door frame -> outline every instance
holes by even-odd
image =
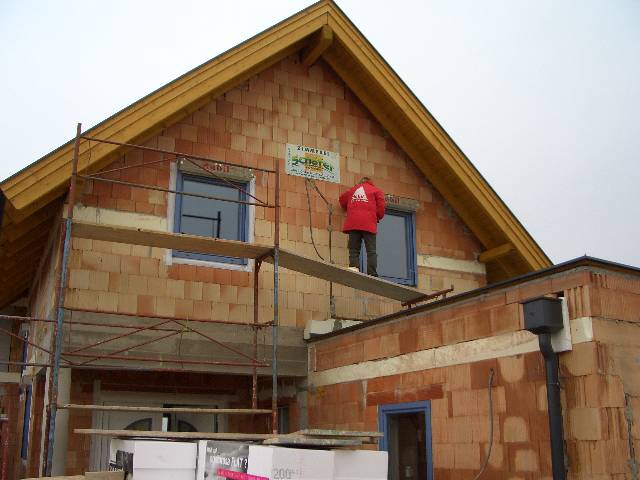
[[[425,417],[425,450],[424,454],[426,458],[426,480],[433,480],[433,458],[431,421],[431,412],[430,401],[426,401],[411,402],[383,405],[379,405],[378,412],[378,422],[380,431],[384,434],[380,439],[379,444],[379,450],[388,452],[389,431],[388,428],[388,416],[392,415],[423,412]]]
[[[212,395],[208,394],[186,393],[145,392],[102,390],[98,382],[94,387],[94,403],[98,405],[126,405],[156,407],[161,407],[165,404],[172,403],[202,407],[208,406],[222,408],[228,408],[229,403],[237,400],[236,395],[224,394]],[[103,436],[92,439],[90,447],[90,467],[97,470],[109,449],[110,437]],[[110,416],[120,412],[94,411],[92,417],[92,428],[100,429],[105,428]],[[161,430],[162,420],[162,413],[149,413],[155,429]],[[227,419],[224,415],[219,421],[219,428],[224,432],[227,428]],[[145,416],[145,412],[140,412],[141,416]]]

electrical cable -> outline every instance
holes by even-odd
[[[311,179],[306,178],[305,181],[305,185],[309,215],[309,226],[312,243],[317,254],[321,260],[326,261],[319,253],[314,240],[312,226],[311,209],[309,189],[309,185],[310,183],[320,197],[325,203],[328,210],[328,224],[327,228],[329,236],[328,239],[329,257],[328,261],[330,264],[334,264],[332,253],[332,241],[333,227],[332,222],[333,206],[331,203],[320,190],[315,182]],[[334,317],[336,312],[335,299],[333,292],[333,282],[329,282],[329,309],[331,317]]]
[[[494,372],[494,368],[490,369],[488,384],[489,411],[489,444],[487,452],[484,460],[480,470],[473,480],[478,480],[485,470],[488,464],[488,463],[492,449],[493,439],[493,412],[492,391]]]
[[[310,195],[308,186],[310,182],[307,178],[305,181],[305,187],[306,191],[308,208],[309,220],[309,228],[311,240],[315,251],[319,258],[323,261],[326,261],[319,252],[315,243],[312,226],[312,215],[311,208]]]

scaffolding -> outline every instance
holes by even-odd
[[[48,391],[48,415],[45,448],[45,475],[51,475],[58,409],[210,413],[249,415],[271,415],[271,434],[210,434],[212,438],[238,438],[267,439],[278,433],[278,339],[279,313],[279,268],[282,267],[379,295],[398,300],[406,307],[447,294],[451,289],[427,295],[416,289],[374,278],[336,265],[284,250],[280,246],[280,169],[278,159],[274,159],[274,168],[242,165],[189,154],[86,136],[78,123],[75,137],[66,215],[61,225],[56,282],[55,319],[0,314],[1,319],[38,323],[50,323],[53,327],[52,347],[47,348],[0,327],[0,331],[48,355],[49,362],[0,362],[6,365],[50,368]],[[255,263],[253,274],[253,322],[132,314],[94,309],[72,308],[65,306],[72,241],[72,237],[151,246],[253,259]],[[110,183],[127,187],[154,190],[177,196],[188,196],[235,203],[274,210],[274,234],[272,246],[260,244],[94,223],[73,219],[79,180]],[[251,409],[220,409],[140,407],[58,404],[59,374],[61,368],[155,372],[191,372],[184,366],[213,366],[249,367],[252,373]],[[102,176],[118,171],[179,160],[184,160],[238,189],[251,201],[237,200],[187,192],[151,185],[134,183]],[[244,361],[223,361],[156,358],[145,356],[121,355],[126,351],[180,334],[187,331],[242,357]],[[135,149],[160,154],[162,159],[86,174],[78,173],[80,145],[82,141],[110,144],[122,149]],[[275,176],[273,201],[261,199],[226,179],[207,165],[211,162],[216,165],[247,169]],[[232,325],[251,328],[253,349],[250,355],[204,333],[189,323]],[[109,327],[123,332],[69,351],[62,351],[64,326]],[[266,261],[273,264],[273,319],[264,323],[259,320],[259,276],[261,265]],[[138,326],[125,323],[101,323],[64,318],[72,312],[105,315],[125,315],[152,320],[150,325]],[[155,332],[160,336],[106,354],[86,353],[91,349],[142,332]],[[271,409],[258,409],[258,368],[271,368]],[[267,363],[258,359],[258,331],[271,328],[271,361]],[[181,368],[127,367],[111,364],[93,364],[97,360],[134,361],[144,363],[158,362],[176,364]],[[94,429],[77,433],[104,434]],[[158,432],[145,432],[157,436]]]

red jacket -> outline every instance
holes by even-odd
[[[377,233],[377,222],[384,217],[385,207],[384,195],[382,191],[376,187],[369,181],[356,185],[341,195],[339,200],[341,205],[347,212],[346,219],[343,228],[343,232],[348,232],[354,230],[366,231],[372,233]]]

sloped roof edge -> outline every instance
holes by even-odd
[[[325,2],[321,0],[301,10],[289,17],[267,28],[236,45],[207,60],[145,95],[139,99],[122,108],[103,120],[84,131],[84,134],[89,135],[95,130],[100,128],[119,115],[152,97],[160,92],[164,89],[192,74],[208,64],[253,41],[262,35],[310,9]],[[20,169],[4,179],[0,181],[0,190],[2,190],[4,184],[31,169],[37,164],[65,148],[71,147],[74,142],[74,138],[71,139],[47,153],[33,162]]]
[[[357,35],[359,40],[352,43],[364,51],[369,50],[373,55],[365,55],[379,70],[378,78],[386,78],[390,88],[396,88],[402,99],[414,115],[414,122],[423,123],[424,127],[436,135],[442,146],[450,152],[450,160],[454,161],[459,171],[459,175],[476,194],[483,197],[485,208],[491,208],[495,214],[502,220],[503,227],[512,231],[508,238],[514,243],[517,250],[526,251],[530,259],[530,264],[533,269],[543,268],[553,264],[526,229],[452,138],[448,134],[442,126],[402,79],[337,5],[331,3],[341,15],[343,31],[347,34]],[[329,26],[336,30],[338,17],[330,16],[329,21]]]
[[[534,270],[550,266],[551,262],[511,211],[466,156],[405,83],[334,2],[330,0],[321,0],[193,69],[135,102],[89,129],[85,134],[122,142],[131,142],[149,136],[160,125],[165,125],[188,113],[196,102],[215,97],[283,57],[301,48],[316,31],[327,25],[334,31],[339,45],[348,49],[350,53],[389,93],[403,113],[438,153],[459,182],[482,207],[483,215],[491,219],[493,230],[500,231],[500,236],[505,242],[512,243],[517,256],[527,265],[526,270]],[[7,198],[5,213],[14,216],[17,222],[46,205],[66,190],[71,168],[72,142],[71,140],[0,183],[0,188]],[[79,169],[97,168],[117,151],[116,146],[82,142]],[[485,243],[487,249],[498,245]],[[454,199],[443,195],[453,204]]]
[[[193,69],[149,94],[89,129],[84,134],[126,142],[144,134],[144,129],[156,122],[165,121],[203,96],[207,96],[238,84],[238,77],[248,77],[266,61],[286,55],[290,49],[326,24],[329,2],[323,0],[303,10]],[[61,182],[66,182],[70,176],[70,166],[73,141],[69,141],[2,182],[0,186],[13,208],[19,211],[29,207],[42,195],[60,187]],[[80,152],[79,167],[80,171],[98,162],[118,148],[101,145],[90,146],[84,141]],[[39,188],[30,189],[36,182]],[[142,128],[131,128],[135,123]]]

